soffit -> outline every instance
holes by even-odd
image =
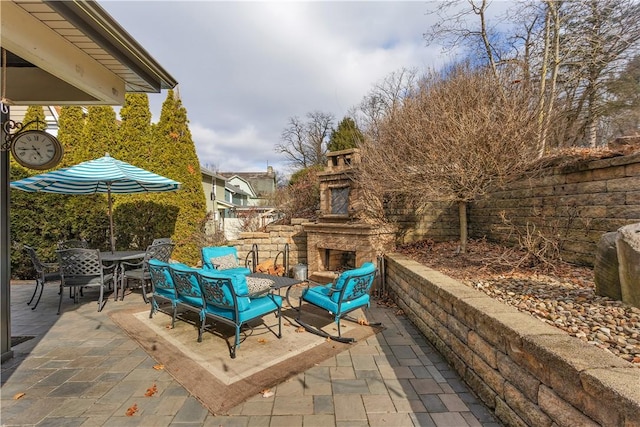
[[[7,51],[6,83],[3,95],[17,105],[65,105],[70,104],[85,105],[98,104],[119,105],[123,103],[125,92],[157,93],[164,89],[174,88],[177,83],[111,16],[94,1],[81,1],[14,0],[0,2],[2,27],[0,31],[0,43]]]

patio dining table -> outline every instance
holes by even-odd
[[[105,251],[100,253],[103,262],[111,262],[115,263],[114,272],[115,302],[118,300],[118,286],[122,273],[122,262],[127,261],[140,260],[144,259],[146,252],[145,250],[127,250],[125,251]],[[124,283],[122,286],[122,292],[124,296]]]

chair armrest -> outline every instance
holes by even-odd
[[[336,280],[332,281],[334,282],[324,284],[319,282],[313,281],[308,279],[306,280],[307,284],[307,288],[308,288],[312,287],[309,285],[313,284],[313,286],[326,286],[331,285],[328,289],[328,296],[331,297],[335,292],[339,292],[341,290],[337,288],[335,288],[335,284]]]
[[[130,262],[122,261],[120,264],[122,269],[123,269],[126,267],[143,267],[144,263],[144,261],[135,262]]]
[[[53,263],[41,262],[42,266],[47,269],[52,270],[59,270],[59,268],[60,268],[58,263]]]
[[[115,266],[115,264],[112,264],[108,266],[102,265],[103,272],[109,272],[114,270]]]

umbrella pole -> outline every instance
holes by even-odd
[[[108,205],[109,212],[110,228],[110,239],[111,249],[112,253],[115,252],[115,248],[114,229],[112,211],[112,202],[111,195],[110,186],[109,183],[107,187]]]

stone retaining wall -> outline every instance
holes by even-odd
[[[616,231],[620,227],[640,221],[640,153],[632,155],[575,163],[570,166],[548,168],[535,177],[525,178],[511,184],[508,189],[491,193],[484,198],[472,204],[469,210],[469,236],[475,238],[486,237],[491,240],[513,243],[517,241],[517,234],[501,221],[500,215],[503,211],[507,219],[520,230],[522,236],[527,227],[533,236],[540,232],[547,236],[554,236],[561,245],[560,252],[564,260],[574,263],[593,266],[598,242],[603,233]]]
[[[570,166],[556,166],[542,170],[534,177],[527,177],[513,183],[506,189],[489,193],[485,197],[470,204],[468,208],[468,232],[470,238],[486,238],[492,241],[514,244],[518,244],[518,237],[536,236],[540,233],[560,243],[560,254],[564,260],[574,263],[594,266],[597,243],[603,234],[640,221],[640,153],[629,155],[575,163]],[[397,242],[409,243],[425,239],[439,241],[459,239],[458,205],[446,202],[433,202],[419,210],[408,201],[389,204],[385,214],[398,226]],[[501,218],[501,213],[512,226],[505,224]]]
[[[398,305],[488,407],[492,409],[500,420],[510,426],[640,426],[640,369],[612,354],[583,342],[533,317],[401,255],[395,253],[385,256],[385,288],[393,294]]]

